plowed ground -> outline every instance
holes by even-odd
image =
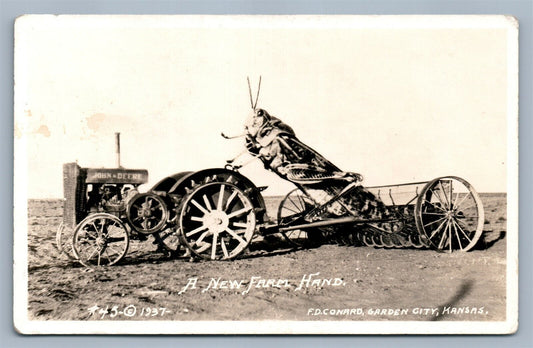
[[[486,231],[475,250],[465,253],[439,253],[432,250],[358,247],[327,244],[313,249],[295,250],[278,238],[257,239],[243,258],[227,262],[190,262],[189,258],[170,258],[157,250],[151,238],[143,242],[133,241],[125,258],[117,265],[100,269],[87,269],[57,251],[54,245],[57,227],[62,220],[62,202],[58,200],[30,200],[28,212],[28,312],[31,320],[192,320],[471,320],[493,321],[505,319],[506,288],[506,194],[483,194],[482,198],[486,215]],[[279,198],[267,198],[269,214],[274,217]],[[216,280],[233,281],[233,289],[228,282],[225,288],[212,288]],[[304,278],[317,273],[312,279],[326,279],[317,283],[301,283]],[[196,279],[195,287],[179,293],[192,279]],[[273,279],[267,287],[259,279]],[[332,308],[337,315],[331,315]]]

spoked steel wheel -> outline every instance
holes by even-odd
[[[55,243],[57,249],[60,254],[66,254],[69,259],[76,259],[72,251],[72,240],[74,232],[72,228],[67,227],[63,222],[61,222],[56,232],[56,245]]]
[[[151,234],[161,230],[167,221],[169,213],[165,203],[160,196],[150,193],[142,193],[133,197],[128,204],[127,209],[127,219],[131,226],[138,232],[145,234]]]
[[[73,239],[73,251],[77,259],[84,265],[88,267],[113,265],[122,259],[127,252],[129,244],[129,238],[127,230],[121,221],[113,215],[105,213],[99,213],[90,216],[83,220],[76,228]]]
[[[481,200],[472,186],[466,181],[458,177],[442,177],[429,182],[424,188],[419,196],[415,209],[415,219],[417,227],[423,241],[436,250],[445,252],[460,251],[467,251],[474,247],[483,232],[484,220],[484,212]]]
[[[255,211],[251,201],[236,185],[225,182],[212,182],[199,186],[184,199],[179,220],[180,233],[187,247],[195,254],[205,259],[215,260],[226,259],[233,259],[245,251],[252,239],[256,225]]]
[[[305,224],[303,217],[305,213],[314,207],[314,203],[311,198],[299,189],[294,189],[285,196],[278,207],[277,219],[279,227],[286,227],[292,224],[298,224],[298,220]],[[299,229],[282,232],[280,232],[288,242],[297,247],[308,247],[320,244],[323,240],[322,232],[318,229],[314,228],[315,229],[301,230]]]
[[[64,243],[63,235],[65,230],[65,226],[63,222],[61,222],[56,232],[56,244],[55,244],[58,251],[61,253],[65,250]]]

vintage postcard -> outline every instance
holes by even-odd
[[[508,334],[517,331],[518,315],[518,21],[507,16],[147,16],[26,15],[15,22],[14,237],[14,326],[21,334]]]

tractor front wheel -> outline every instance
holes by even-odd
[[[129,239],[128,232],[121,220],[113,215],[105,213],[100,213],[91,215],[78,224],[74,232],[73,241],[73,251],[76,258],[84,265],[88,267],[101,266],[109,266],[114,264],[121,260],[127,252],[129,244]]]

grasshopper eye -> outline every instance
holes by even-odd
[[[261,117],[262,116],[264,115],[264,111],[261,109],[259,110],[258,111],[256,115]]]

